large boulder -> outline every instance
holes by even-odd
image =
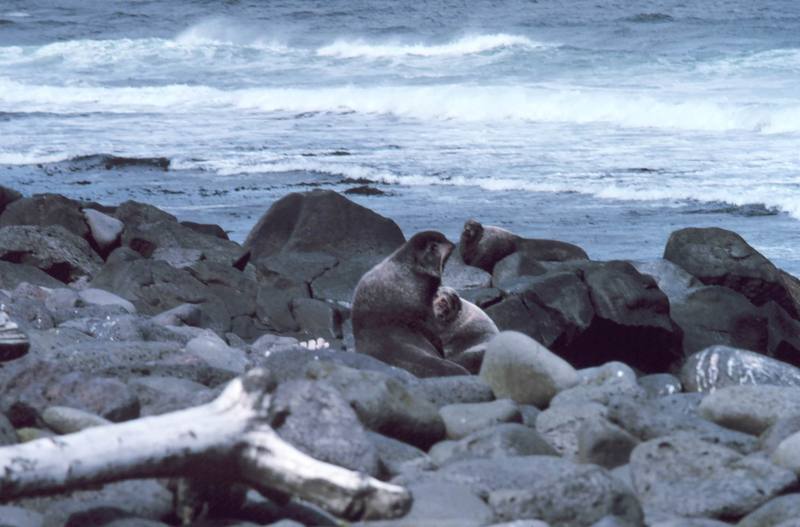
[[[44,227],[51,226],[61,226],[72,234],[85,239],[89,237],[89,228],[83,215],[82,208],[85,204],[57,194],[38,194],[30,197],[18,199],[7,205],[0,218],[0,227],[15,225],[28,225]]]
[[[8,205],[22,198],[22,194],[13,189],[0,185],[0,216],[2,214]]]
[[[504,283],[506,298],[485,310],[501,330],[510,329],[526,333],[569,361],[574,367],[588,367],[615,360],[624,362],[645,372],[663,372],[682,356],[681,349],[682,332],[670,317],[670,305],[667,296],[660,290],[652,277],[638,272],[630,263],[621,261],[603,262],[574,261],[558,263],[547,263],[547,272],[534,276],[506,277]]]
[[[58,225],[45,227],[29,225],[13,225],[0,228],[0,259],[10,262],[30,265],[39,269],[61,282],[68,283],[84,276],[93,276],[98,270],[101,264],[99,256],[92,250],[87,241]]]
[[[212,235],[203,233],[179,223],[176,218],[154,207],[129,200],[116,208],[115,217],[125,225],[121,238],[122,245],[133,249],[148,258],[157,258],[189,265],[194,262],[207,260],[241,268],[246,262],[246,255],[242,248],[235,242]]]
[[[292,193],[275,202],[252,229],[243,246],[251,253],[251,260],[261,272],[267,275],[278,274],[297,282],[309,284],[314,297],[349,302],[358,281],[364,273],[404,243],[403,233],[394,222],[352,202],[334,191],[315,190],[307,193]]]
[[[664,258],[675,263],[708,285],[719,285],[731,288],[741,293],[758,307],[773,299],[794,318],[800,319],[800,287],[797,280],[779,269],[771,262],[747,243],[743,238],[734,232],[718,228],[688,228],[672,232],[665,249]]]
[[[16,264],[0,260],[0,289],[12,290],[21,284],[25,283],[52,288],[63,287],[63,283],[34,266],[22,264]]]

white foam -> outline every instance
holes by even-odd
[[[203,21],[192,26],[183,31],[175,37],[174,41],[180,45],[189,46],[216,44],[230,45],[255,48],[279,52],[288,50],[287,46],[276,38],[265,35],[261,29],[243,24],[226,18],[214,18]]]
[[[322,56],[342,58],[393,58],[409,56],[428,57],[470,55],[487,52],[503,48],[518,47],[530,49],[543,48],[551,45],[533,41],[523,36],[504,34],[497,34],[466,36],[444,44],[432,44],[415,43],[411,44],[393,43],[373,43],[363,40],[338,40],[317,50],[317,55]]]
[[[25,153],[19,152],[0,152],[0,165],[26,165],[62,161],[68,158],[68,156],[54,154],[50,154],[30,152]]]
[[[29,85],[0,77],[0,111],[45,111],[52,112],[105,111],[126,112],[162,110],[172,112],[204,110],[234,110],[299,113],[314,112],[336,112],[394,116],[423,120],[487,121],[501,122],[509,120],[580,124],[603,123],[621,127],[711,131],[721,132],[739,130],[772,133],[800,132],[800,103],[792,101],[781,104],[735,103],[708,97],[681,98],[667,94],[661,97],[642,93],[568,87],[482,86],[458,85],[406,86],[347,86],[312,88],[260,88],[225,90],[206,86],[173,85],[145,87],[112,87]]]

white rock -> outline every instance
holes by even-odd
[[[102,250],[106,250],[116,243],[124,229],[124,222],[96,210],[87,208],[83,209],[83,213],[90,230],[92,236],[98,247]]]
[[[137,311],[134,305],[129,301],[113,293],[101,289],[93,288],[87,288],[78,292],[79,299],[86,304],[108,306],[119,306],[126,310],[128,313],[135,314]]]
[[[545,407],[554,396],[561,391],[574,386],[579,382],[576,370],[568,363],[531,338],[521,333],[510,331],[505,331],[492,338],[487,344],[480,375],[493,390],[497,398],[509,398],[521,404],[532,404],[538,407]]]

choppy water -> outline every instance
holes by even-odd
[[[0,0],[0,181],[30,192],[53,191],[112,203],[131,198],[152,202],[184,218],[220,223],[240,240],[274,198],[315,185],[344,190],[366,179],[389,195],[353,199],[396,219],[406,232],[435,227],[454,238],[468,216],[531,236],[559,238],[583,245],[594,258],[649,258],[659,256],[670,230],[687,225],[717,225],[733,229],[790,271],[800,275],[800,3],[793,0],[705,2],[539,1],[168,1]],[[100,154],[137,158],[168,158],[169,170],[143,163],[108,170],[102,158],[72,159]]]

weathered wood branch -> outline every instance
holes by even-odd
[[[133,478],[170,477],[185,477],[244,483],[266,494],[284,493],[301,498],[318,505],[336,515],[347,519],[396,517],[406,513],[411,503],[411,496],[405,489],[309,457],[281,439],[268,424],[269,376],[264,370],[255,370],[231,382],[220,396],[209,404],[177,412],[106,426],[87,429],[77,433],[0,448],[0,499],[5,500],[31,495],[71,490],[86,486]]]

